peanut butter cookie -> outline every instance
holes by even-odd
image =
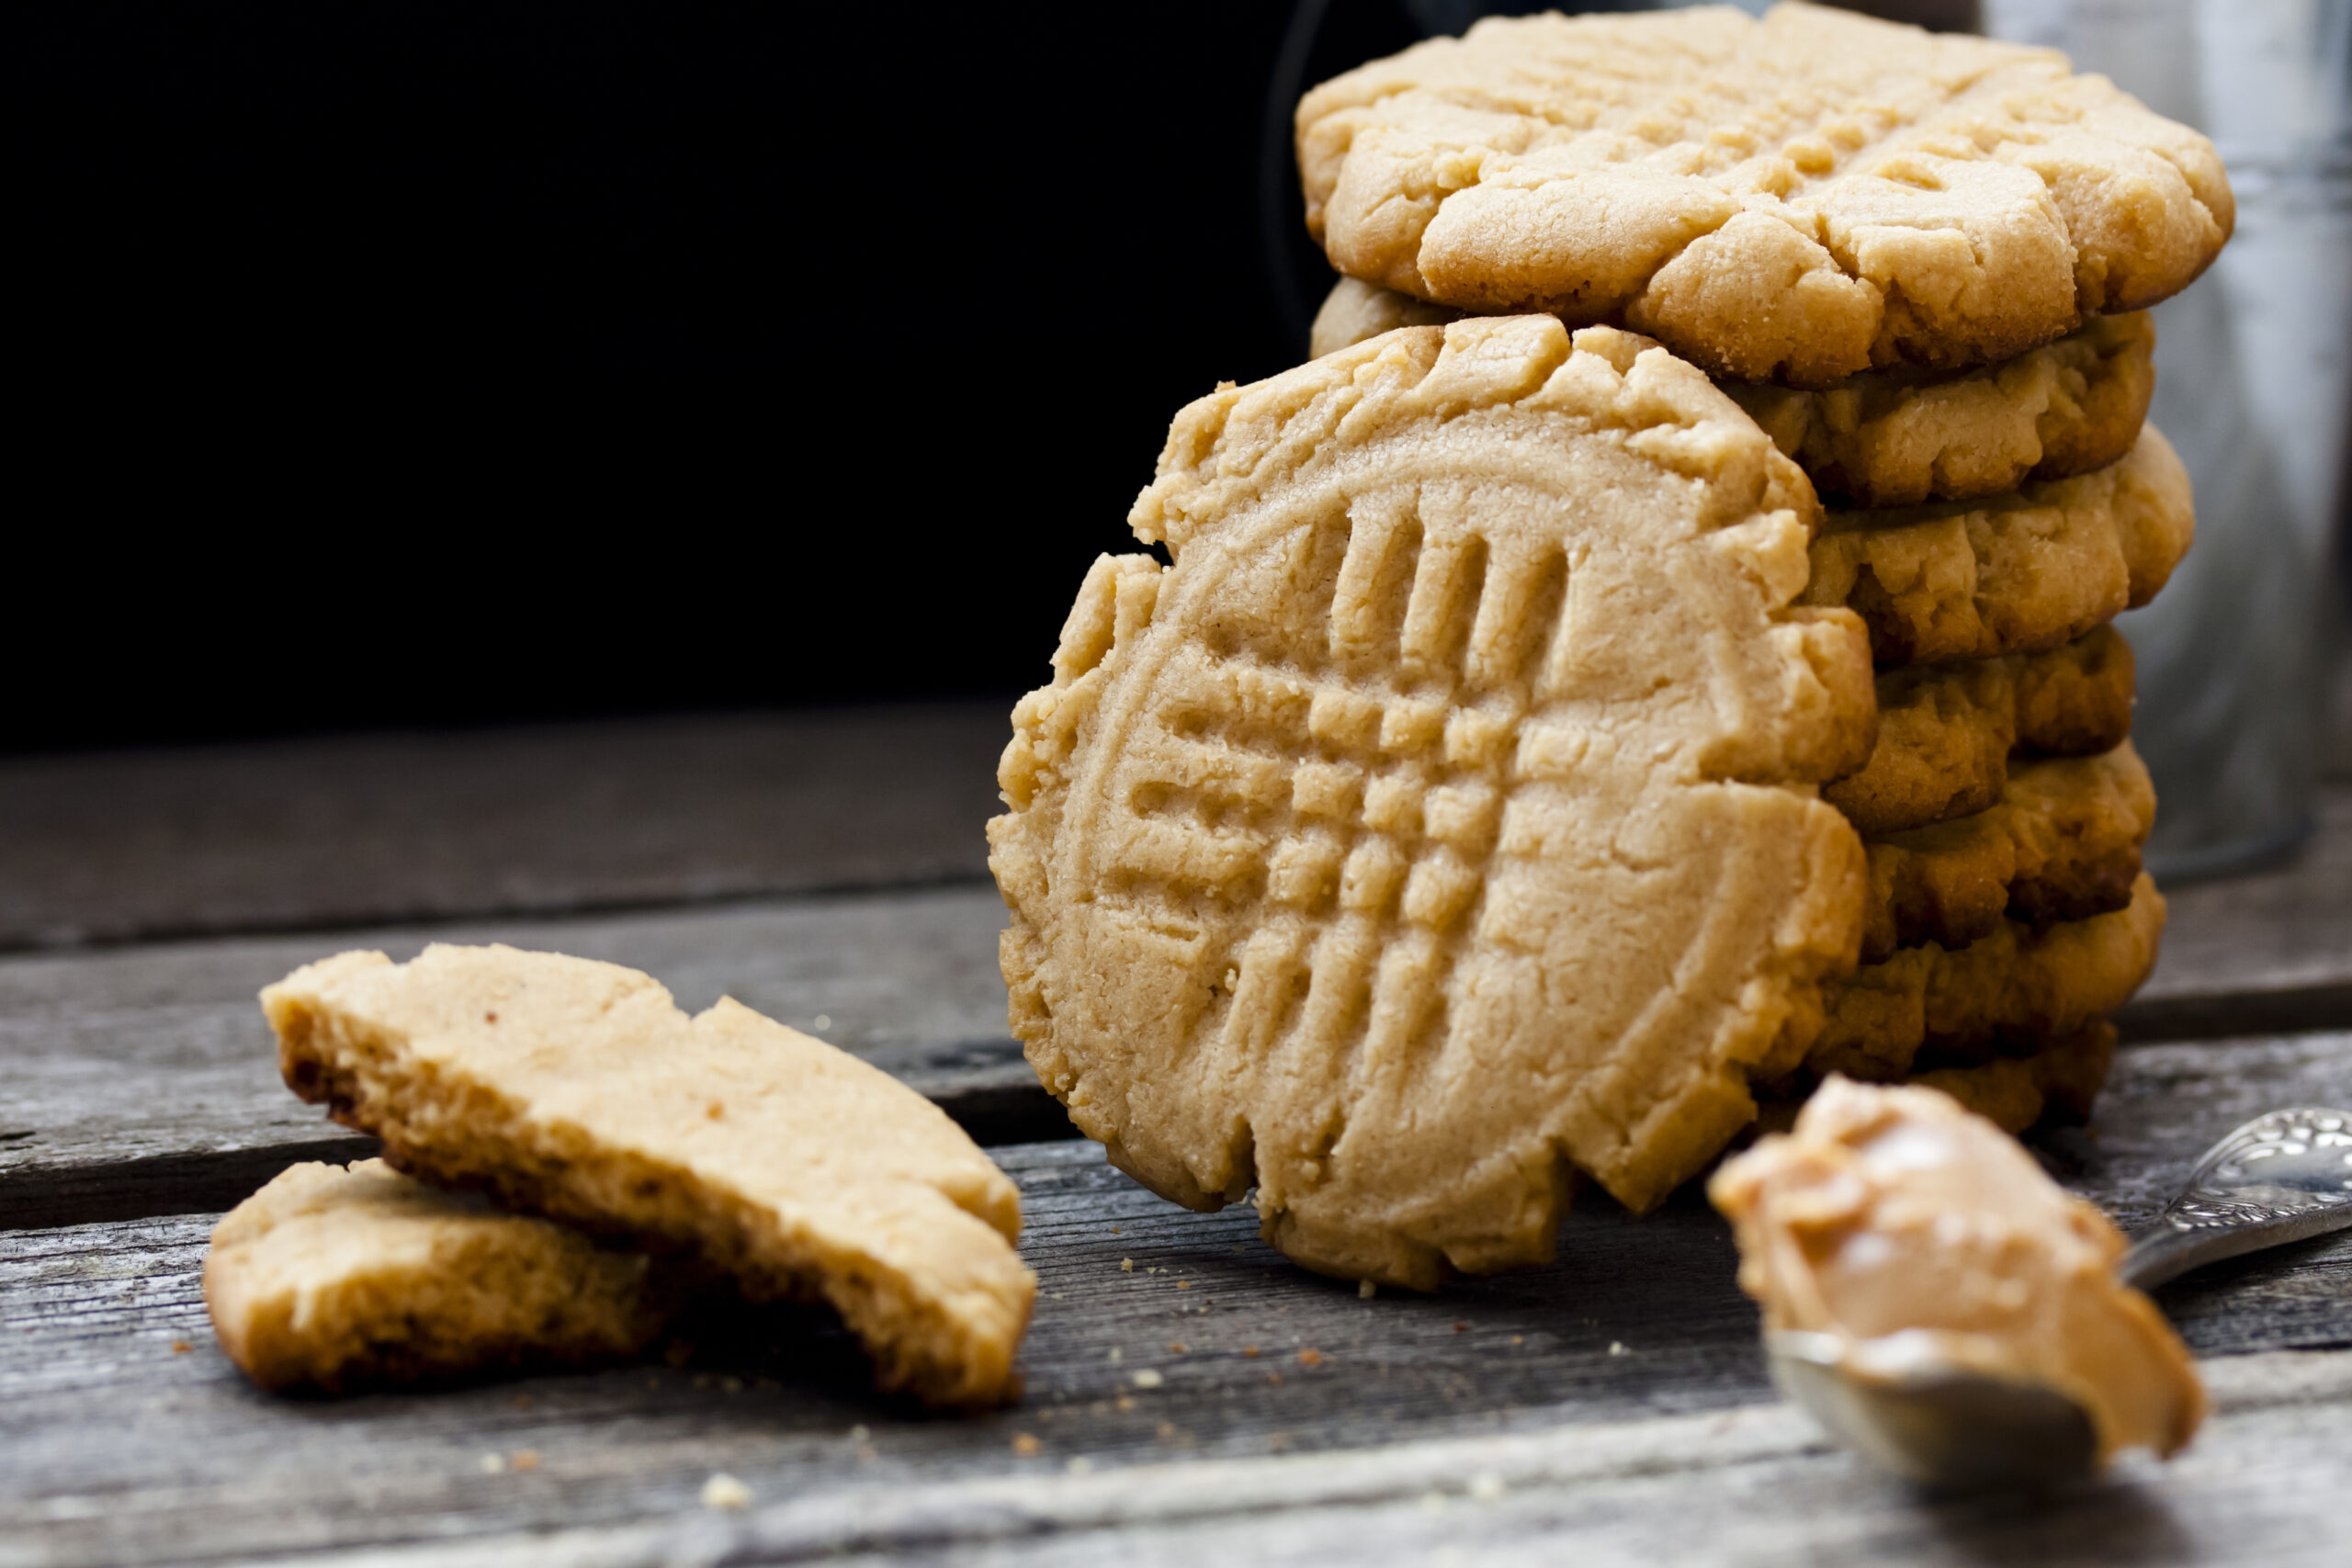
[[[1812,548],[1812,575],[1802,603],[1850,605],[1868,622],[1875,659],[1883,664],[1975,658],[2056,646],[2149,601],[2163,586],[2193,540],[2194,520],[2189,480],[2177,457],[2153,425],[2146,425],[2128,456],[2108,468],[2067,479],[2032,483],[1993,501],[1830,513]]]
[[[202,1287],[223,1350],[256,1384],[274,1390],[307,1385],[337,1392],[359,1385],[469,1371],[492,1366],[564,1364],[628,1355],[649,1344],[684,1298],[674,1274],[641,1252],[601,1248],[584,1233],[545,1221],[502,1213],[478,1196],[437,1190],[397,1173],[379,1159],[342,1168],[314,1163],[293,1166],[229,1213],[214,1229]]]
[[[557,954],[435,944],[405,965],[373,952],[349,952],[302,968],[261,993],[288,1085],[305,1100],[328,1103],[338,1121],[380,1136],[392,1167],[445,1186],[486,1189],[511,1208],[681,1247],[734,1279],[752,1299],[822,1299],[836,1307],[876,1360],[879,1383],[946,1405],[996,1402],[1017,1392],[1014,1359],[1034,1298],[1035,1280],[1013,1251],[1021,1220],[1015,1188],[942,1111],[884,1072],[728,999],[689,1019],[658,983],[633,969]]]
[[[2012,770],[1997,804],[1974,815],[1866,841],[1872,895],[1861,953],[1868,963],[1890,957],[1897,947],[1932,942],[1949,950],[1993,934],[2007,915],[2036,925],[2106,913],[2127,907],[2141,869],[2141,850],[2154,824],[2157,801],[2146,770],[2128,742],[2099,757],[2027,760]]]
[[[1818,1025],[1822,986],[1850,968],[1859,941],[1865,868],[1859,837],[1815,790],[1868,753],[1873,701],[1861,628],[1849,613],[1797,608],[1815,503],[1804,476],[1698,371],[1630,334],[1530,315],[1408,329],[1184,409],[1130,525],[1172,555],[1098,560],[1063,629],[1052,683],[1022,699],[999,776],[1010,811],[990,823],[991,864],[1012,917],[1001,948],[1012,1025],[1040,1077],[1120,1168],[1174,1201],[1214,1209],[1254,1189],[1266,1238],[1312,1269],[1410,1286],[1548,1258],[1571,1169],[1643,1209],[1697,1170],[1753,1116],[1749,1075],[1792,1066]]]
[[[2111,1068],[2116,1044],[2114,1026],[2101,1020],[2062,1036],[2022,1057],[2002,1057],[1970,1066],[1939,1068],[1912,1075],[1906,1081],[1939,1089],[2015,1135],[2045,1122],[2079,1124],[2086,1121]]]
[[[2072,332],[2088,314],[2144,309],[2194,280],[2230,235],[2234,206],[2221,162],[2206,137],[2151,112],[2100,76],[2075,76],[2057,52],[1918,30],[1810,6],[1778,5],[1759,21],[1727,7],[1621,17],[1495,18],[1353,70],[1306,93],[1295,117],[1308,226],[1339,272],[1429,300],[1482,311],[1551,310],[1573,323],[1611,321],[1649,333],[1712,374],[1813,387],[1894,364],[1951,368],[2004,360]]]
[[[2096,317],[2064,338],[1996,364],[1941,373],[1908,367],[1863,372],[1813,391],[1725,378],[1720,384],[1808,474],[1824,498],[1874,508],[1992,496],[2030,480],[2071,477],[2120,460],[2138,435],[2153,392],[2154,329],[2145,311]],[[1467,313],[1350,277],[1334,286],[1314,321],[1310,352],[1318,356],[1403,325],[1442,323]]]
[[[2011,919],[1977,942],[1951,951],[1934,943],[1901,949],[1887,960],[1864,965],[1833,995],[1827,1022],[1806,1055],[1804,1065],[1819,1073],[1836,1071],[1871,1081],[1893,1081],[1907,1075],[1924,1048],[1961,1064],[1988,1058],[2003,1046],[2024,1048],[2066,1034],[2120,1009],[2154,964],[2165,903],[2144,872],[2133,885],[2132,902],[2115,912],[2040,927]]]
[[[2135,663],[2129,644],[2110,626],[2102,626],[2052,650],[1935,665],[1904,665],[1880,671],[1876,682],[1881,726],[1871,761],[1860,773],[1826,786],[1823,795],[1867,836],[1894,833],[1986,810],[2000,797],[2014,750],[2071,756],[2100,753],[2120,745],[2130,730]]]
[[[1912,1073],[1899,1081],[1937,1089],[2016,1135],[2043,1122],[2078,1124],[2086,1122],[2111,1067],[2117,1039],[2113,1026],[2103,1019],[2032,1048],[2027,1055]],[[1808,1070],[1767,1089],[1756,1127],[1761,1133],[1786,1132],[1820,1079]]]

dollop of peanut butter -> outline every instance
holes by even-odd
[[[2040,1383],[2072,1398],[2092,1417],[2102,1458],[2141,1445],[2167,1456],[2187,1443],[2204,1416],[2204,1393],[2186,1348],[2148,1297],[2114,1278],[2125,1239],[2100,1212],[2058,1187],[2024,1149],[1996,1127],[1933,1089],[1870,1087],[1832,1076],[1803,1108],[1790,1134],[1769,1136],[1718,1169],[1708,1194],[1736,1228],[1742,1287],[1763,1306],[1767,1328],[1818,1332],[1842,1340],[1849,1372],[1893,1380],[1932,1360],[2008,1381]]]

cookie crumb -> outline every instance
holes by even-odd
[[[1372,1300],[1376,1294],[1376,1284],[1369,1279],[1359,1281],[1358,1293],[1359,1299]]]
[[[743,1483],[724,1472],[713,1472],[703,1484],[700,1494],[701,1504],[707,1508],[740,1511],[748,1507],[752,1500],[752,1494]]]
[[[1191,1281],[1180,1279],[1176,1287],[1179,1291],[1191,1289]]]
[[[1041,1450],[1041,1442],[1035,1435],[1023,1432],[1015,1434],[1012,1439],[1012,1447],[1016,1454],[1024,1458],[1036,1456]]]
[[[509,1459],[510,1467],[516,1472],[529,1472],[537,1470],[539,1466],[541,1457],[537,1450],[529,1449],[515,1450]]]
[[[1120,1263],[1120,1271],[1132,1274],[1134,1267],[1132,1258],[1123,1258]]]
[[[171,1352],[175,1355],[191,1353],[193,1348],[190,1342],[185,1339],[175,1339],[170,1346]]]
[[[1312,1368],[1322,1364],[1324,1358],[1322,1353],[1315,1348],[1306,1348],[1298,1352],[1297,1359],[1301,1365]]]
[[[1468,1331],[1469,1325],[1466,1322],[1458,1320],[1452,1325],[1453,1333],[1461,1333]]]
[[[1134,1407],[1134,1400],[1127,1394],[1121,1392],[1114,1403],[1114,1408],[1119,1412],[1123,1413],[1132,1411]]]
[[[1523,1345],[1524,1341],[1524,1335],[1514,1335],[1511,1338],[1510,1343],[1514,1346]]]
[[[1249,1359],[1257,1359],[1261,1353],[1259,1346],[1254,1345],[1248,1345],[1243,1348],[1242,1354]]]
[[[1178,1341],[1170,1341],[1168,1346],[1168,1349],[1170,1354],[1183,1354],[1188,1352],[1190,1347],[1185,1342]]]
[[[1144,1369],[1134,1374],[1133,1381],[1136,1387],[1147,1390],[1159,1388],[1164,1381],[1162,1375],[1155,1370]]]
[[[1280,1386],[1283,1381],[1282,1375],[1277,1371],[1268,1373],[1268,1382],[1270,1385]]]

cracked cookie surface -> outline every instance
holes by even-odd
[[[1811,6],[1780,5],[1759,20],[1725,7],[1630,17],[1492,18],[1347,73],[1307,92],[1295,115],[1307,225],[1341,274],[1474,311],[1539,310],[1644,331],[1712,374],[1813,387],[1898,363],[1951,368],[2004,360],[2071,332],[2089,314],[2143,309],[2195,279],[2229,236],[2235,209],[2221,161],[2205,136],[2151,112],[2100,76],[2075,76],[2057,52],[1897,26]]]
[[[1098,560],[1063,628],[1052,683],[1022,700],[999,775],[1010,810],[990,823],[991,865],[1012,917],[1001,948],[1012,1026],[1041,1079],[1119,1167],[1164,1197],[1210,1209],[1254,1190],[1265,1236],[1309,1268],[1410,1286],[1548,1258],[1572,1169],[1645,1208],[1703,1165],[1753,1114],[1748,1077],[1793,1063],[1818,1023],[1820,988],[1854,962],[1864,877],[1860,839],[1814,789],[1867,754],[1873,712],[1866,648],[1853,616],[1796,607],[1815,503],[1803,476],[1701,373],[1631,334],[1530,315],[1405,330],[1183,410],[1130,525],[1173,555]]]
[[[2097,317],[2064,338],[1993,365],[1940,372],[1905,368],[1860,373],[1815,391],[1727,378],[1718,382],[1807,473],[1825,500],[1873,508],[1992,496],[2031,480],[2072,477],[2118,461],[2129,451],[2144,420],[2154,384],[2154,326],[2145,311]],[[1317,357],[1404,325],[1442,324],[1466,313],[1350,277],[1337,282],[1315,319],[1309,350]]]
[[[2134,661],[2129,644],[2110,626],[2103,626],[2052,650],[1934,665],[1905,665],[1879,671],[1876,681],[1880,724],[1871,759],[1860,773],[1825,786],[1824,795],[1867,836],[1894,833],[1983,811],[1996,802],[2008,777],[2013,751],[2076,756],[2105,752],[2122,743],[2129,731],[2133,700]]]
[[[584,1233],[539,1219],[503,1213],[477,1195],[442,1191],[401,1175],[379,1159],[346,1168],[310,1162],[290,1167],[224,1216],[213,1232],[203,1270],[203,1290],[217,1336],[228,1357],[256,1384],[273,1390],[310,1385],[330,1391],[500,1366],[562,1365],[627,1355],[643,1348],[661,1330],[684,1295],[646,1253],[601,1248]]]
[[[2144,425],[2128,456],[2105,468],[2066,479],[2032,483],[1993,500],[1905,508],[1830,511],[1814,546],[1804,604],[1851,606],[1868,624],[1875,660],[1887,664],[1971,659],[2055,647],[2148,602],[2164,585],[2193,541],[2194,515],[2189,479],[2177,455],[2154,425]]]
[[[486,1189],[510,1208],[682,1247],[736,1280],[752,1299],[825,1300],[875,1358],[878,1382],[945,1405],[1007,1399],[1036,1284],[1013,1250],[1021,1221],[1014,1186],[940,1109],[880,1070],[727,999],[689,1019],[650,976],[616,965],[558,954],[434,943],[405,965],[373,952],[349,952],[304,967],[261,993],[290,1089],[381,1140],[392,1167],[444,1186]]]

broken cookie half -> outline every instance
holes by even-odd
[[[1866,890],[1861,841],[1816,788],[1868,758],[1876,715],[1865,631],[1849,609],[1800,607],[1818,509],[1805,478],[1705,376],[1640,337],[1528,315],[1402,330],[1183,410],[1131,525],[1173,555],[1098,560],[1063,630],[1053,683],[1022,700],[999,777],[1012,811],[990,823],[991,864],[1013,918],[1001,945],[1013,1027],[1041,1078],[1118,1166],[1165,1197],[1206,1209],[1254,1191],[1267,1239],[1312,1269],[1408,1286],[1546,1258],[1572,1172],[1643,1208],[1699,1170],[1755,1114],[1748,1082],[1794,1066],[1823,1021],[1823,987],[1855,965]]]
[[[389,1164],[439,1186],[484,1190],[510,1209],[679,1250],[732,1278],[749,1297],[830,1302],[876,1360],[878,1382],[942,1404],[988,1404],[1018,1392],[1014,1362],[1036,1287],[1013,1248],[1021,1220],[1014,1186],[942,1111],[885,1073],[728,999],[690,1019],[650,976],[617,965],[549,953],[435,945],[403,965],[377,952],[349,952],[303,968],[262,992],[288,1085],[305,1099],[330,1104],[337,1120],[381,1137]]]
[[[692,1292],[686,1271],[639,1251],[601,1247],[584,1232],[502,1211],[477,1195],[437,1190],[401,1175],[379,1159],[344,1168],[312,1162],[291,1167],[229,1213],[214,1230],[202,1273],[207,1304],[223,1350],[257,1385],[274,1390],[310,1386],[334,1393],[369,1384],[491,1369],[574,1364],[636,1353],[650,1342]]]

